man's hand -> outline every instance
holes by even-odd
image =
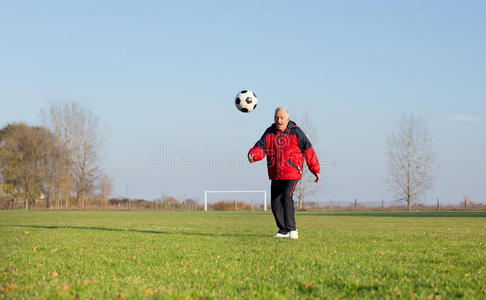
[[[251,164],[252,163],[255,161],[253,160],[254,154],[253,153],[249,153],[248,156],[248,160]]]
[[[316,178],[315,178],[314,182],[317,182],[315,183],[319,182],[320,178],[320,173],[315,173],[317,174],[314,174]]]

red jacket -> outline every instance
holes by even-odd
[[[271,180],[288,179],[295,179],[300,180],[302,175],[304,158],[310,171],[314,174],[320,173],[320,167],[318,159],[314,150],[309,140],[302,131],[293,121],[289,121],[287,128],[283,132],[278,130],[274,124],[268,128],[260,139],[249,152],[253,154],[253,160],[258,161],[267,156],[268,175]]]

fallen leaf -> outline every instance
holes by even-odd
[[[72,287],[74,283],[74,281],[73,281],[69,284],[64,286],[63,289],[65,291]]]
[[[145,289],[144,292],[146,294],[156,294],[158,291],[157,290]]]
[[[14,291],[18,288],[17,287],[16,285],[8,285],[10,286],[6,286],[5,289],[6,292],[13,291]]]
[[[456,266],[452,265],[451,265],[447,267],[445,271],[445,272],[449,272],[456,268]]]

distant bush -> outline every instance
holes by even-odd
[[[231,201],[221,201],[208,205],[209,209],[216,210],[247,210],[251,209],[251,206],[243,202]]]

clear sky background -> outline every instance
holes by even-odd
[[[74,101],[94,112],[109,132],[105,142],[104,170],[112,177],[116,195],[125,195],[128,184],[130,198],[154,199],[163,194],[202,200],[205,189],[269,189],[265,162],[250,166],[246,161],[246,153],[271,123],[275,107],[285,105],[296,122],[306,113],[318,129],[318,137],[314,143],[321,160],[324,175],[320,190],[312,199],[326,202],[331,198],[337,202],[376,202],[394,200],[385,185],[385,140],[402,112],[412,112],[426,119],[431,134],[438,167],[436,185],[422,201],[434,204],[437,197],[444,203],[459,203],[466,193],[476,202],[486,203],[486,20],[486,1],[285,1],[248,1],[236,3],[229,1],[0,1],[0,126],[17,120],[40,125],[39,111],[53,101]],[[240,89],[251,89],[259,96],[259,107],[249,115],[238,112],[234,105],[234,96]]]

